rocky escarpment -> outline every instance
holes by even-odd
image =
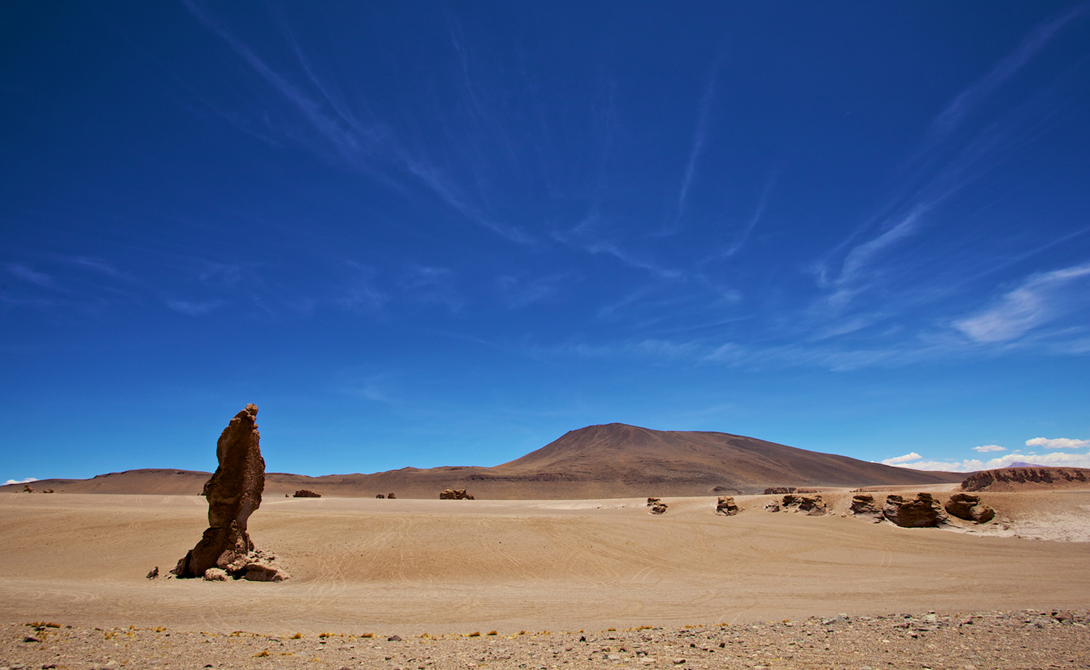
[[[1090,488],[1090,469],[1041,467],[1026,468],[1018,467],[981,471],[971,475],[962,482],[961,489],[968,492],[983,491],[1013,491],[1027,489],[1052,488]]]
[[[218,468],[206,483],[202,495],[208,500],[208,527],[197,545],[182,558],[171,572],[181,578],[218,576],[221,571],[226,576],[254,581],[281,581],[287,575],[269,564],[274,558],[254,551],[254,546],[247,532],[247,523],[251,514],[259,508],[265,480],[265,464],[260,452],[260,436],[256,422],[257,406],[249,403],[245,409],[237,414],[223,431],[217,443]]]

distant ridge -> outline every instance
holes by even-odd
[[[919,471],[867,462],[843,456],[809,451],[748,437],[717,432],[661,431],[615,423],[590,426],[569,432],[549,444],[518,459],[494,467],[448,466],[427,469],[407,468],[371,474],[348,474],[313,477],[283,473],[267,473],[265,497],[281,497],[303,487],[328,496],[367,497],[394,492],[400,498],[434,498],[445,488],[466,488],[479,499],[580,499],[655,496],[689,496],[760,493],[767,487],[843,487],[925,485],[961,482],[965,474]],[[94,493],[198,495],[211,473],[168,469],[149,469],[106,474],[86,480],[49,479],[31,483],[36,490],[51,488],[69,493]],[[22,484],[0,487],[0,491],[22,491]]]
[[[1039,466],[1023,467],[1012,467],[982,471],[970,474],[961,485],[963,491],[987,491],[994,492],[1049,489],[1090,489],[1090,469],[1062,467],[1043,467]]]

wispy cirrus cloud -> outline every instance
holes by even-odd
[[[706,84],[698,105],[698,115],[688,159],[679,190],[677,199],[675,223],[684,215],[690,190],[696,174],[697,165],[703,151],[706,137],[708,130],[709,115],[715,95],[717,77],[714,69]]]
[[[994,344],[1014,341],[1031,331],[1070,312],[1088,302],[1090,278],[1090,261],[1079,265],[1030,276],[1017,287],[1009,291],[991,305],[972,315],[954,322],[953,327],[974,342],[981,344]]]
[[[18,280],[24,282],[43,288],[47,288],[54,289],[59,288],[53,277],[46,273],[37,271],[24,264],[18,263],[9,263],[7,266],[8,273]]]
[[[166,301],[166,305],[172,310],[185,315],[197,317],[208,315],[225,304],[225,301],[217,299],[200,301],[196,300],[185,300],[171,299]]]
[[[932,132],[937,135],[944,136],[955,130],[965,117],[988,96],[1025,66],[1033,56],[1049,43],[1052,39],[1065,25],[1086,14],[1086,6],[1079,6],[1042,23],[1027,35],[1016,49],[1001,60],[987,73],[955,97],[941,113],[932,122]]]
[[[183,0],[188,10],[208,29],[220,38],[263,80],[297,111],[346,165],[400,191],[400,177],[407,176],[469,221],[514,243],[528,245],[535,244],[535,238],[517,226],[505,223],[490,215],[483,206],[478,204],[441,169],[422,152],[413,152],[397,140],[390,127],[377,121],[361,122],[341,97],[330,94],[330,87],[322,83],[294,36],[289,33],[292,50],[299,60],[308,80],[321,96],[314,96],[292,81],[287,75],[276,70],[207,11],[192,0]]]

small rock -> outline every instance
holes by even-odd
[[[158,578],[159,574],[159,569],[156,565],[146,576],[147,579],[154,579]]]
[[[226,571],[220,568],[209,568],[204,572],[203,579],[206,581],[227,581],[228,575]]]
[[[26,636],[23,640],[24,643],[38,643],[41,641],[40,640],[32,636]]]
[[[402,641],[402,638],[398,635],[395,634],[387,638],[387,641],[394,642],[398,642]]]

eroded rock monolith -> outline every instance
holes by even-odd
[[[949,500],[944,506],[946,511],[952,516],[965,520],[970,520],[978,524],[985,523],[992,520],[995,516],[995,510],[981,502],[980,496],[966,493],[958,493],[951,496]]]
[[[942,505],[929,493],[920,492],[915,500],[906,500],[900,495],[888,495],[883,511],[884,517],[896,525],[903,527],[936,527],[947,521],[948,517]]]
[[[869,519],[875,523],[881,522],[884,518],[882,509],[878,507],[872,494],[864,493],[853,494],[852,502],[850,506],[850,512],[853,516],[865,518]]]
[[[265,464],[260,452],[259,442],[260,436],[256,423],[257,405],[250,404],[236,415],[222,433],[217,443],[218,468],[206,483],[202,494],[209,503],[208,517],[209,525],[198,544],[183,557],[171,572],[182,578],[203,577],[210,569],[218,569],[234,578],[249,578],[248,569],[254,562],[262,562],[247,532],[247,523],[251,514],[259,508],[264,487]],[[278,579],[261,581],[280,581],[287,576],[281,573]]]
[[[464,489],[446,489],[440,493],[439,498],[442,500],[448,499],[455,500],[474,500],[474,496],[470,494]]]

